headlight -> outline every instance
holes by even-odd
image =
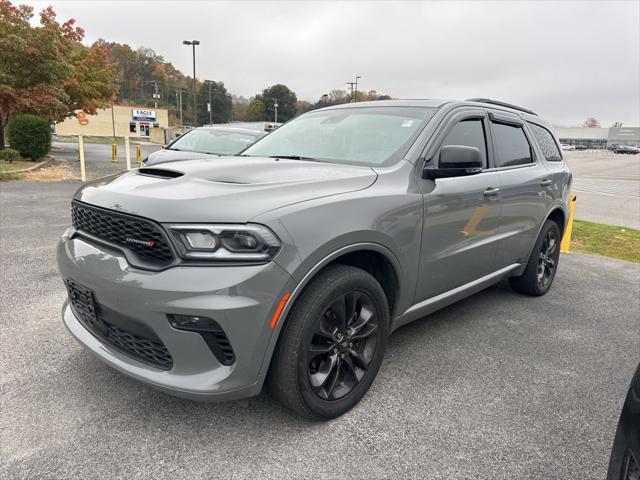
[[[191,225],[174,224],[166,226],[174,238],[181,258],[195,260],[230,261],[266,261],[273,257],[281,247],[281,243],[277,236],[266,227],[259,225],[239,225],[227,224],[205,225]]]

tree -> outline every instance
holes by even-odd
[[[311,103],[307,101],[303,100],[298,100],[297,104],[296,105],[296,114],[298,115],[304,113],[313,109],[314,105]]]
[[[263,100],[261,95],[258,95],[249,102],[247,109],[246,116],[247,121],[261,121],[265,120],[265,103]]]
[[[588,117],[585,121],[582,126],[584,128],[600,128],[601,126],[597,119],[593,117]]]
[[[231,96],[227,91],[223,82],[199,83],[197,105],[198,103],[198,119],[204,123],[208,123],[209,119],[209,113],[207,109],[207,104],[209,101],[209,88],[211,88],[212,118],[213,123],[225,123],[231,121],[232,111],[232,100]]]
[[[107,105],[115,90],[111,82],[111,72],[102,49],[87,49],[80,42],[84,35],[83,29],[75,26],[75,20],[71,19],[61,24],[57,22],[55,13],[50,6],[41,12],[38,26],[31,26],[30,21],[33,16],[33,8],[25,5],[14,6],[9,0],[0,0],[0,148],[4,148],[4,129],[11,117],[18,113],[30,113],[39,114],[51,121],[60,120],[73,113],[74,109],[80,108],[92,114],[96,108]]]
[[[278,122],[285,122],[294,117],[297,112],[296,108],[297,102],[297,98],[294,92],[290,90],[287,86],[281,84],[277,84],[262,90],[261,99],[264,105],[264,111],[265,119],[272,121],[275,117],[275,106],[276,100],[278,104]]]

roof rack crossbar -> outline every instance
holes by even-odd
[[[494,100],[486,98],[470,98],[465,101],[467,101],[490,104],[494,105],[501,106],[513,109],[520,111],[537,116],[539,116],[534,111],[518,106],[504,102]]]

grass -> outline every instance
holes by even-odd
[[[613,226],[578,220],[574,220],[570,251],[574,252],[578,252],[605,256],[637,263],[640,263],[640,230],[633,229],[625,227]]]
[[[16,170],[21,170],[27,168],[32,167],[39,162],[34,162],[27,160],[19,160],[11,163],[4,161],[0,161],[0,175],[6,174],[12,172]]]
[[[2,169],[5,166],[0,164],[0,181],[22,180],[29,181],[44,182],[77,179],[78,177],[74,175],[68,166],[64,164],[57,164],[53,164],[43,168],[28,172],[14,173],[10,170],[6,171]],[[20,163],[28,163],[27,167],[36,164],[33,162],[14,162],[13,165]],[[18,168],[14,168],[13,170],[20,169]],[[24,166],[20,168],[25,168]]]

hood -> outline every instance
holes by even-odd
[[[75,194],[75,199],[98,206],[150,218],[160,222],[221,222],[238,223],[246,222],[257,215],[281,207],[318,198],[365,189],[375,182],[377,176],[372,168],[305,161],[252,157],[220,157],[214,161],[201,159],[165,163],[154,168],[144,168],[96,180],[85,185]]]
[[[183,160],[201,159],[216,159],[221,157],[219,155],[175,150],[168,150],[163,148],[150,154],[145,163],[147,166],[151,166],[167,162]]]

